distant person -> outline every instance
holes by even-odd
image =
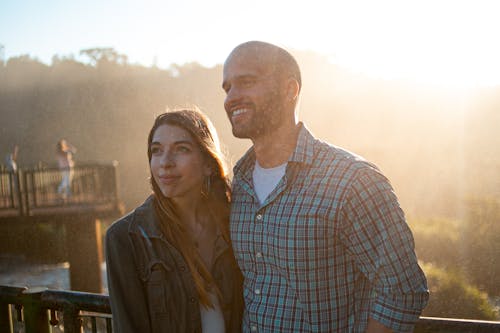
[[[8,153],[5,159],[7,171],[15,173],[17,173],[18,169],[17,164],[18,151],[19,149],[18,145],[14,145],[12,152]]]
[[[238,162],[234,169],[231,221],[231,237],[235,254],[244,277],[244,295],[245,307],[242,332],[410,332],[428,300],[427,283],[414,251],[414,240],[392,187],[376,166],[347,151],[319,140],[297,118],[296,109],[302,84],[299,66],[290,53],[275,45],[255,41],[238,45],[224,62],[222,86],[226,93],[224,106],[235,137],[251,139],[253,146]]]
[[[74,171],[73,169],[74,165],[73,154],[75,154],[77,150],[76,148],[64,139],[61,139],[56,146],[56,156],[58,164],[59,169],[61,173],[61,181],[57,189],[58,194],[64,199],[66,199],[71,196],[71,185],[73,177]]]
[[[216,132],[208,118],[198,110],[189,110],[168,111],[157,117],[149,133],[147,150],[153,194],[138,208],[112,225],[107,231],[105,244],[108,281],[114,331],[119,333],[180,332],[199,332],[208,333],[241,332],[242,299],[241,288],[241,274],[233,256],[229,233],[230,187]]]
[[[8,153],[5,159],[6,165],[6,169],[10,174],[10,186],[11,194],[17,193],[18,189],[18,184],[19,180],[18,175],[18,168],[17,161],[19,148],[18,145],[14,145],[12,152]]]

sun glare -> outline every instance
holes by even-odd
[[[372,76],[390,79],[402,78],[435,85],[444,85],[456,88],[468,88],[479,86],[500,84],[500,44],[495,41],[500,30],[500,20],[496,17],[500,9],[500,2],[480,1],[423,0],[410,2],[406,1],[356,2],[335,9],[343,14],[332,19],[333,23],[330,47],[325,47],[335,63]]]

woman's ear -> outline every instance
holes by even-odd
[[[208,160],[205,164],[204,169],[203,167],[203,172],[204,176],[208,176],[212,175],[213,171],[212,166],[211,168],[211,164]]]

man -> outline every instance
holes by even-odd
[[[295,111],[301,88],[301,74],[295,59],[285,50],[269,43],[253,41],[239,45],[231,52],[224,65],[222,86],[226,93],[224,106],[236,137],[252,139],[253,146],[238,162],[234,169],[231,221],[231,236],[236,257],[244,276],[245,310],[243,332],[410,332],[429,298],[425,277],[417,262],[413,239],[395,195],[388,181],[375,166],[346,151],[318,140],[297,119]]]

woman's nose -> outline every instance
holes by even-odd
[[[160,161],[160,166],[163,167],[170,167],[175,166],[175,159],[172,153],[166,152],[165,152],[162,157]]]

